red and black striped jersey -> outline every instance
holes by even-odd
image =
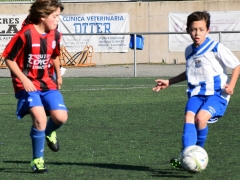
[[[2,55],[6,59],[11,60],[16,62],[20,69],[33,83],[37,89],[41,91],[52,90],[57,89],[57,85],[48,67],[53,59],[60,55],[60,42],[61,34],[56,30],[52,30],[44,35],[39,34],[35,28],[33,24],[28,24],[21,29],[11,40],[6,47]],[[22,90],[24,88],[20,80],[12,73],[11,74],[14,88],[15,92]]]

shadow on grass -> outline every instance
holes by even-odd
[[[18,168],[20,169],[12,168],[0,168],[0,172],[11,173],[17,173],[28,174],[32,174],[35,172],[31,171],[24,169]]]
[[[109,163],[84,163],[66,162],[49,162],[46,164],[59,165],[57,166],[62,165],[73,166],[71,165],[77,166],[86,166],[100,168],[111,169],[118,170],[137,171],[143,171],[148,172],[150,173],[152,177],[157,177],[176,178],[191,178],[194,176],[188,175],[183,175],[184,170],[166,169],[153,169],[149,167],[145,166],[126,165]],[[29,164],[29,161],[2,161],[5,163],[24,164]],[[3,168],[1,169],[0,167],[0,171],[6,172],[10,172],[7,170],[7,171]],[[16,170],[12,170],[15,172],[16,172]]]

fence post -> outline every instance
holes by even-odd
[[[136,71],[137,70],[136,67],[136,34],[134,34],[134,77],[136,77],[137,76]]]
[[[221,44],[221,32],[217,33],[219,34],[219,41]]]

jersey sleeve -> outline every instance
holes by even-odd
[[[221,61],[228,67],[232,69],[233,69],[239,65],[240,65],[240,63],[237,57],[227,48],[223,45],[224,44],[219,43],[218,48],[218,50],[216,54],[217,58]]]
[[[2,55],[5,59],[10,59],[8,60],[16,61],[16,60],[23,50],[24,46],[24,41],[20,35],[18,34],[16,34],[10,41],[3,52]]]
[[[60,47],[61,35],[62,37],[61,33],[58,32],[58,30],[55,30],[55,36],[56,46],[54,50],[53,51],[52,57],[54,58],[58,56],[60,56]]]

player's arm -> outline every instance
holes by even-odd
[[[52,61],[53,59],[52,63],[53,61],[54,70],[56,74],[57,79],[59,77],[61,77],[60,67],[60,63],[59,58],[57,55],[56,57],[52,57]]]
[[[230,84],[227,84],[224,86],[225,90],[226,93],[230,95],[232,95],[234,93],[234,89],[240,73],[240,65],[239,65],[233,69],[231,79],[229,83]]]
[[[182,72],[184,73],[179,74],[179,75],[174,77],[170,79],[169,80],[169,86],[173,84],[175,84],[186,80],[187,79],[186,76],[186,71]]]
[[[58,87],[58,89],[61,89],[62,81],[62,79],[60,69],[60,63],[59,58],[57,55],[56,57],[52,57],[54,69],[56,76],[57,80],[56,78],[57,81]]]
[[[26,44],[26,39],[19,34],[16,34],[11,40],[6,47],[2,55],[4,58],[7,65],[11,71],[22,83],[24,88],[27,92],[36,91],[36,87],[34,85],[23,73],[20,69],[15,60],[18,59],[19,54],[21,54],[22,50],[23,52],[25,47],[26,49],[25,42]]]
[[[231,78],[229,83],[224,86],[225,90],[226,93],[230,95],[233,94],[234,89],[238,78],[239,77],[240,67],[238,58],[227,48],[221,44],[218,45],[218,50],[216,54],[214,55],[216,56],[218,60],[222,61],[226,66],[232,69],[233,69]]]
[[[173,84],[187,80],[186,79],[186,71],[182,72],[184,73],[179,74],[179,75],[167,80],[159,79],[158,79],[154,81],[158,84],[153,88],[152,89],[152,90],[157,92],[168,87]]]
[[[18,66],[16,62],[9,59],[5,59],[5,61],[8,67],[11,70],[12,74],[13,72],[18,79],[19,77],[19,79],[22,83],[25,90],[28,92],[36,91],[36,88],[32,82],[32,81],[29,80],[23,73]]]

